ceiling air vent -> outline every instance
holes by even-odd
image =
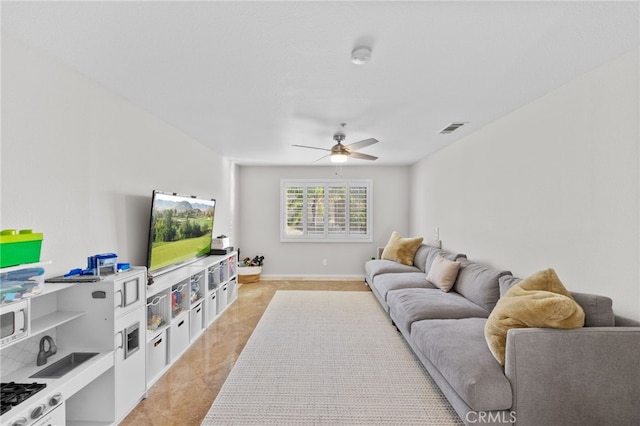
[[[453,122],[455,123],[451,123],[446,127],[439,132],[441,134],[449,134],[453,132],[467,123],[465,122]]]

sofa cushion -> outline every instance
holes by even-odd
[[[413,265],[419,268],[423,272],[425,272],[424,268],[425,268],[426,259],[430,250],[434,248],[423,244],[421,244],[416,251],[414,256]]]
[[[500,297],[499,278],[505,275],[510,275],[510,272],[501,270],[495,270],[474,262],[472,262],[467,259],[460,259],[460,270],[455,284],[453,288],[455,291],[488,311],[492,310]]]
[[[421,351],[446,379],[459,396],[475,411],[503,410],[512,407],[512,395],[511,384],[487,347],[483,332],[486,319],[479,318],[459,319],[429,320],[414,322],[411,328],[411,338],[417,350]]]
[[[394,231],[391,236],[381,255],[382,259],[395,261],[407,265],[413,265],[414,256],[423,239],[422,237],[412,238],[403,238],[398,232]]]
[[[422,272],[418,267],[405,265],[391,260],[370,260],[365,263],[365,273],[367,277],[367,281],[370,285],[374,281],[375,277],[379,275],[393,273],[420,273]]]
[[[584,325],[586,327],[610,327],[615,326],[615,315],[612,308],[612,299],[608,297],[598,295],[575,292],[570,292],[571,297],[581,306],[585,314]]]
[[[450,291],[455,281],[459,271],[460,263],[446,259],[439,254],[434,261],[425,279],[430,282],[443,291],[446,292]]]
[[[615,315],[612,306],[612,299],[608,297],[599,295],[569,291],[571,296],[583,309],[585,316],[584,327],[608,327],[615,326]],[[502,276],[500,279],[500,292],[502,296],[513,286],[520,282],[522,279],[511,276]]]
[[[435,288],[405,288],[407,289],[392,290],[387,293],[387,302],[389,309],[389,314],[397,326],[407,333],[413,322],[428,319],[450,319],[474,317],[488,318],[489,312],[471,302],[462,296],[454,292],[445,293]]]
[[[429,281],[425,280],[425,274],[421,272],[418,273],[414,272],[406,272],[408,273],[396,274],[387,274],[377,275],[370,286],[376,289],[385,301],[388,292],[392,290],[408,288],[429,288],[431,289],[436,288]]]
[[[462,254],[458,254],[449,252],[445,250],[434,247],[429,246],[427,254],[425,258],[424,271],[425,273],[429,273],[434,260],[439,256],[441,256],[448,260],[455,261],[461,258],[466,258],[466,255]]]
[[[584,323],[584,311],[572,298],[552,268],[534,274],[511,288],[499,301],[487,320],[484,333],[490,350],[501,365],[504,365],[507,333],[509,329],[516,328],[536,327],[569,329],[582,327]]]
[[[521,281],[521,279],[513,276],[509,274],[510,275],[504,275],[500,277],[499,278],[500,297],[504,296],[509,289]]]

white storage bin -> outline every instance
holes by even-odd
[[[216,264],[208,268],[208,289],[211,290],[217,289],[221,281],[220,280],[220,264]]]
[[[167,345],[166,332],[163,330],[162,332],[147,343],[147,379],[148,381],[153,379],[164,369],[168,362],[167,355]]]
[[[191,309],[190,314],[190,337],[193,342],[196,338],[200,335],[204,329],[204,311],[203,307],[204,303],[201,303]]]
[[[227,304],[229,304],[236,299],[238,293],[236,292],[238,291],[237,280],[238,279],[234,278],[229,281],[228,285]]]
[[[230,246],[230,238],[226,237],[222,238],[214,238],[212,239],[211,248],[214,249],[224,249]]]
[[[198,302],[202,300],[204,293],[205,282],[204,279],[205,275],[204,271],[193,275],[190,279],[190,301],[191,307],[195,306]]]
[[[227,306],[228,283],[227,283],[218,288],[217,293],[217,311],[219,315]]]
[[[39,262],[3,268],[0,268],[0,283],[5,291],[0,296],[0,303],[5,304],[9,304],[16,301],[43,293],[45,277],[44,279],[45,269],[41,267],[52,262]],[[11,244],[4,244],[4,248]]]
[[[172,322],[170,329],[170,348],[171,360],[176,360],[189,345],[190,341],[189,322],[189,315],[183,315]]]
[[[207,324],[211,324],[215,319],[217,315],[217,291],[213,291],[208,297],[206,303]]]
[[[190,278],[188,278],[171,287],[172,288],[171,299],[171,306],[172,318],[175,318],[179,316],[190,308],[189,296],[189,292]]]
[[[228,258],[228,278],[231,278],[235,276],[237,272],[237,260],[235,255]]]
[[[170,309],[169,300],[168,301],[169,292],[153,296],[147,299],[147,339],[157,335],[158,331],[168,327],[171,317],[169,313]]]
[[[223,282],[227,281],[229,278],[228,260],[224,260],[220,262],[220,281]]]

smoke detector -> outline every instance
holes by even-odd
[[[351,54],[351,59],[354,64],[360,65],[368,62],[371,56],[371,49],[367,47],[358,47],[353,50]]]

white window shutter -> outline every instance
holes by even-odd
[[[348,242],[352,241],[371,242],[373,237],[371,226],[371,194],[372,182],[368,180],[283,180],[281,182],[281,241],[318,242]]]

